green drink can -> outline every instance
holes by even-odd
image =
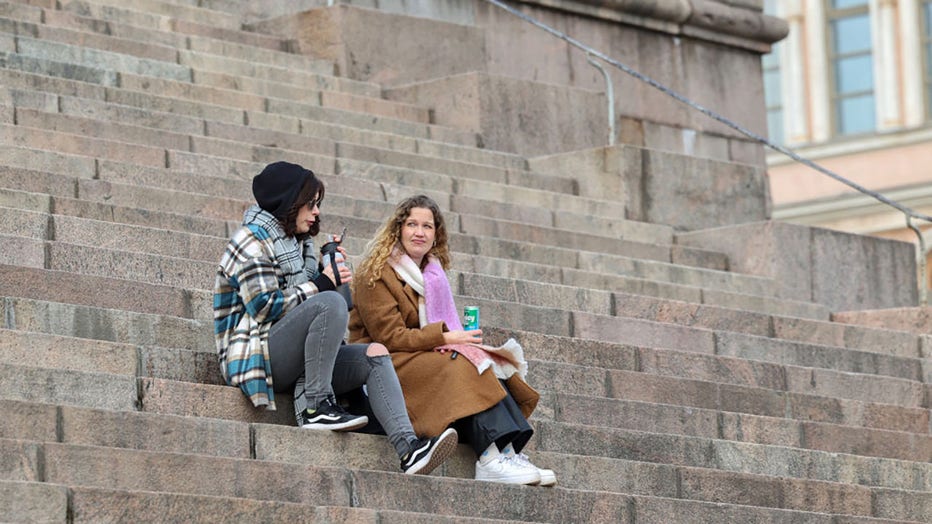
[[[464,330],[474,330],[479,329],[479,308],[475,306],[466,306],[464,309]]]

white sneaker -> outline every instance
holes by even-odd
[[[539,485],[548,487],[556,485],[556,477],[554,471],[549,469],[539,468],[530,462],[528,456],[523,453],[518,453],[513,458],[514,461],[521,464],[538,470],[541,479]]]
[[[477,461],[475,469],[475,480],[497,482],[511,484],[538,484],[541,480],[540,474],[536,468],[530,468],[523,465],[514,460],[514,457],[508,457],[501,455],[486,464]]]

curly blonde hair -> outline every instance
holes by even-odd
[[[352,284],[363,280],[369,288],[373,287],[376,281],[380,279],[382,270],[389,258],[395,246],[400,244],[402,227],[414,208],[422,208],[430,210],[433,215],[435,230],[435,240],[433,246],[426,256],[436,256],[444,270],[449,269],[451,258],[448,243],[448,237],[444,219],[436,202],[426,195],[418,195],[404,199],[398,204],[392,216],[385,222],[376,235],[367,245],[362,261],[359,266]]]

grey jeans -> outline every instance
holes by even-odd
[[[347,328],[348,314],[344,300],[337,292],[325,291],[309,298],[276,322],[271,328],[268,343],[275,392],[294,391],[296,417],[308,407],[314,408],[324,399],[366,386],[372,411],[384,429],[391,443],[401,457],[405,454],[416,437],[408,417],[400,384],[388,355],[371,357],[366,354],[368,345],[360,344],[344,345],[343,338]]]

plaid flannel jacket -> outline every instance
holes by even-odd
[[[222,256],[215,281],[213,303],[215,340],[222,373],[228,384],[239,387],[255,406],[264,406],[271,411],[275,409],[274,395],[268,349],[268,334],[272,323],[318,290],[312,282],[286,288],[284,274],[276,259],[273,245],[274,239],[267,230],[255,224],[249,224],[238,229],[233,235]]]

